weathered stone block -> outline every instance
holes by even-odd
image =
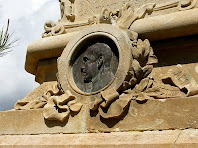
[[[63,122],[45,120],[43,116],[43,109],[38,109],[36,110],[25,110],[12,111],[0,112],[0,135],[17,134],[21,135],[22,134],[41,134],[70,133],[83,133],[84,131],[84,123],[83,125],[84,119],[84,112],[82,108],[82,112],[78,114],[79,115],[73,117],[71,116]]]
[[[105,119],[101,117],[98,115],[90,117],[88,114],[87,123],[87,127],[88,131],[96,132],[97,131],[105,132],[118,131],[135,131],[156,130],[179,129],[194,128],[198,128],[198,109],[197,111],[198,97],[196,96],[192,97],[186,98],[184,98],[158,99],[160,100],[151,100],[143,102],[132,100],[129,108],[122,118],[121,120],[111,119]]]

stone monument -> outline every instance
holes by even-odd
[[[14,110],[4,112],[0,112],[0,147],[5,145],[12,146],[26,146],[87,147],[181,147],[196,147],[198,143],[198,111],[197,107],[198,103],[198,41],[198,0],[111,0],[107,1],[101,0],[59,0],[61,14],[61,18],[58,22],[48,21],[44,24],[44,32],[41,39],[35,41],[28,46],[25,68],[27,72],[35,75],[35,81],[41,84],[24,98],[17,101]]]

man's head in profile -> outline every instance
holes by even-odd
[[[95,92],[103,88],[110,83],[111,80],[113,79],[118,67],[118,52],[117,48],[112,40],[105,39],[105,41],[103,37],[103,39],[97,39],[97,41],[93,40],[94,41],[90,41],[82,47],[81,48],[77,55],[73,65],[73,76],[75,83],[80,90],[84,92]]]
[[[104,79],[100,77],[106,77],[106,79],[112,79],[114,75],[111,73],[110,66],[112,57],[112,53],[111,49],[107,44],[103,43],[95,43],[87,48],[82,57],[83,65],[82,63],[81,72],[82,74],[84,79],[84,83],[88,83],[97,81],[97,79]]]

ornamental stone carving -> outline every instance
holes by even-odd
[[[154,15],[160,15],[162,10],[162,13],[167,13],[192,9],[198,7],[198,0],[176,0],[160,1],[152,0],[151,3],[146,3],[146,4],[141,1],[138,3],[132,0],[126,1],[122,0],[118,3],[116,0],[112,0],[111,2],[95,1],[91,0],[92,1],[83,0],[80,2],[73,0],[59,0],[61,13],[61,18],[59,22],[47,21],[44,26],[45,31],[42,35],[43,39],[45,37],[54,36],[71,32],[78,30],[82,30],[80,28],[84,26],[89,26],[89,25],[105,23],[109,24],[116,25],[120,28],[124,27],[124,29],[128,29],[133,21]],[[124,17],[125,22],[121,22],[123,17]]]
[[[151,74],[153,67],[158,61],[155,55],[148,39],[143,40],[138,38],[138,34],[131,29],[131,25],[138,19],[148,17],[156,12],[172,8],[176,8],[178,11],[191,9],[197,7],[197,0],[182,1],[177,0],[159,4],[155,3],[150,3],[134,8],[132,0],[127,3],[121,2],[115,6],[123,4],[119,9],[114,9],[113,4],[107,8],[100,8],[100,2],[96,3],[97,8],[93,11],[91,7],[87,10],[93,13],[87,14],[86,12],[77,10],[75,8],[77,1],[65,0],[59,0],[61,9],[61,20],[58,22],[49,21],[45,23],[43,37],[55,36],[68,33],[79,32],[70,40],[57,61],[57,67],[58,71],[57,76],[58,82],[54,82],[45,88],[42,84],[39,89],[43,89],[41,93],[36,90],[23,99],[17,102],[15,106],[15,110],[45,108],[43,113],[45,120],[57,120],[63,122],[73,113],[78,114],[84,106],[91,116],[98,115],[105,120],[114,120],[118,121],[123,120],[126,115],[125,112],[129,109],[130,103],[133,99],[142,103],[148,100],[162,99],[166,98],[185,97],[193,96],[198,94],[198,85],[189,72],[180,65],[175,66],[175,68],[171,69],[159,80],[155,80]],[[82,0],[82,4],[89,1]]]

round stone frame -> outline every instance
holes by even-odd
[[[117,90],[119,90],[123,83],[131,67],[132,57],[131,49],[132,47],[131,43],[129,38],[125,32],[111,25],[105,24],[101,24],[97,25],[93,25],[77,34],[75,37],[70,40],[63,52],[61,56],[58,60],[58,76],[59,82],[61,86],[64,91],[70,90],[75,95],[80,95],[87,96],[99,94],[102,91],[107,90],[113,88]],[[119,54],[119,62],[117,70],[114,77],[107,86],[95,92],[88,93],[84,92],[81,91],[76,85],[73,78],[72,71],[72,62],[76,56],[75,56],[84,43],[91,38],[92,39],[98,37],[105,37],[110,39],[114,41],[114,42],[117,47]]]

